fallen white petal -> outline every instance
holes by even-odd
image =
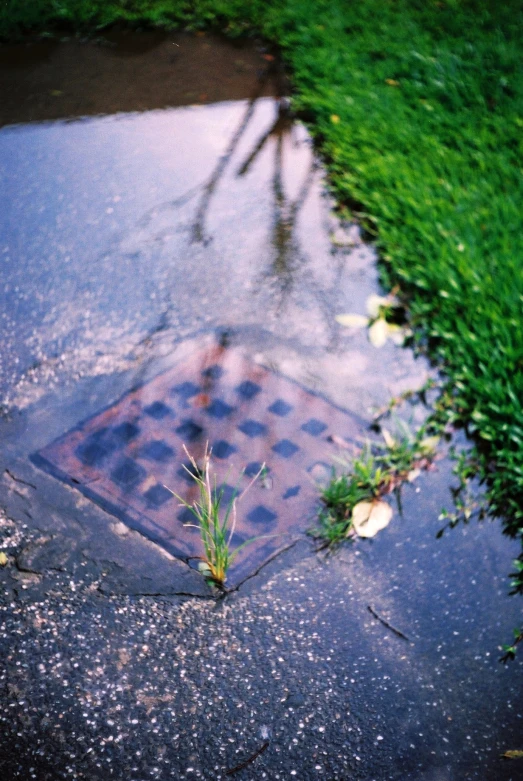
[[[393,515],[393,510],[387,502],[380,500],[376,500],[372,502],[360,502],[354,506],[351,519],[354,529],[359,536],[367,538],[374,537],[377,533],[388,525]]]
[[[369,339],[373,346],[377,348],[380,348],[385,345],[388,335],[388,325],[384,319],[381,318],[376,320],[369,329]]]
[[[391,304],[391,300],[389,297],[385,297],[373,294],[367,298],[366,304],[366,308],[369,316],[373,318],[378,317],[379,313],[380,307],[387,306]]]
[[[343,326],[353,328],[363,328],[367,326],[369,321],[367,316],[357,314],[349,313],[336,316],[336,321]]]
[[[395,440],[390,433],[386,428],[382,428],[381,432],[386,445],[389,449],[390,449],[394,448],[396,444]]]

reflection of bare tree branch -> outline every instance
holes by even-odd
[[[280,311],[294,286],[296,275],[299,267],[306,263],[306,258],[303,254],[296,236],[295,228],[298,215],[306,200],[312,186],[317,165],[312,160],[304,181],[296,199],[290,203],[286,201],[283,185],[283,137],[280,136],[276,145],[273,187],[275,206],[272,239],[275,255],[269,274],[279,280],[280,300],[277,311]]]
[[[282,177],[283,169],[283,133],[278,133],[275,153],[275,164],[273,182],[273,189],[275,197],[275,204],[279,213],[283,212],[285,205],[285,197],[283,187],[283,181]]]
[[[313,159],[309,168],[297,197],[291,207],[291,215],[294,222],[297,217],[297,213],[300,211],[306,200],[313,184],[315,175],[318,168],[317,162]]]
[[[267,132],[260,140],[246,160],[243,164],[239,169],[237,173],[238,176],[242,176],[247,173],[252,163],[258,155],[265,145],[268,139],[270,138],[274,131],[274,125]]]
[[[199,184],[191,188],[181,195],[174,199],[151,208],[143,215],[137,223],[137,227],[142,229],[148,227],[148,226],[154,217],[163,212],[167,212],[178,208],[187,204],[192,198],[196,196],[203,186],[200,182]]]
[[[305,261],[295,235],[295,225],[298,214],[306,200],[314,179],[316,164],[312,161],[304,181],[294,202],[288,202],[285,195],[283,179],[284,151],[284,140],[291,138],[293,123],[286,98],[280,98],[278,105],[278,114],[273,125],[260,139],[238,170],[237,175],[242,176],[246,174],[271,138],[275,138],[275,155],[272,187],[274,198],[274,213],[272,235],[272,242],[275,252],[274,259],[268,272],[263,275],[263,279],[277,277],[281,296],[278,310],[280,310],[293,287],[296,270]]]
[[[261,94],[271,72],[272,68],[268,67],[259,80],[257,88],[254,95],[249,101],[245,114],[238,128],[234,134],[225,152],[220,158],[214,171],[206,185],[204,186],[203,193],[196,215],[192,231],[193,241],[208,243],[210,237],[205,237],[205,219],[215,190],[226,168],[228,163],[247,127],[254,113],[255,105]]]
[[[283,134],[278,136],[275,152],[275,169],[273,179],[274,207],[274,218],[272,236],[272,244],[275,250],[275,255],[270,267],[261,277],[261,282],[276,279],[278,284],[277,291],[279,298],[276,309],[277,313],[281,314],[287,300],[294,288],[299,273],[303,276],[309,258],[303,251],[296,236],[296,224],[299,214],[305,203],[315,180],[318,164],[312,159],[297,196],[293,202],[286,201],[283,183],[283,143],[284,139]],[[330,334],[329,342],[331,346],[335,343],[337,331],[333,326],[332,309],[332,300],[320,284],[317,288],[312,278],[308,286],[310,292],[315,299],[324,317],[327,330]],[[338,266],[336,270],[335,278],[329,292],[336,295],[343,266]]]
[[[251,153],[239,169],[237,175],[242,176],[248,171],[254,161],[262,150],[269,138],[272,136],[280,137],[288,133],[292,127],[292,119],[283,100],[279,100],[278,113],[275,123],[259,141],[256,145]]]

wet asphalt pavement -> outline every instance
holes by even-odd
[[[352,412],[365,438],[373,410],[401,391],[421,386],[432,371],[424,361],[390,343],[376,351],[363,332],[341,329],[333,318],[341,312],[364,312],[366,296],[379,290],[373,248],[363,244],[357,226],[337,222],[305,129],[278,112],[278,101],[261,93],[258,76],[269,62],[262,50],[250,54],[241,68],[236,49],[230,58],[249,83],[222,103],[161,110],[163,96],[147,111],[73,121],[10,125],[0,130],[2,301],[0,544],[9,561],[0,569],[1,721],[0,751],[5,778],[13,779],[286,779],[447,781],[521,778],[521,764],[499,759],[504,750],[523,748],[522,663],[499,664],[500,646],[520,622],[521,603],[508,595],[507,573],[519,547],[502,536],[498,522],[457,527],[436,541],[441,507],[450,506],[451,464],[444,458],[404,491],[403,511],[373,540],[360,540],[329,557],[317,552],[305,536],[220,601],[198,573],[75,490],[35,467],[30,457],[57,437],[186,356],[188,343],[226,334],[228,344]],[[208,87],[190,89],[213,101]],[[407,412],[417,421],[424,411],[412,406]],[[154,47],[134,55],[153,58]]]

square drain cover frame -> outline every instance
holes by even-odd
[[[92,416],[31,456],[35,465],[83,493],[96,504],[194,567],[202,553],[201,537],[193,515],[174,498],[173,492],[191,503],[198,498],[198,487],[187,470],[189,465],[184,446],[198,463],[208,443],[212,450],[211,468],[226,505],[236,488],[241,494],[265,462],[265,472],[237,503],[237,523],[230,543],[233,549],[247,540],[255,539],[241,550],[228,573],[227,586],[236,586],[251,575],[298,534],[303,534],[310,525],[319,502],[317,482],[330,476],[334,457],[339,456],[338,437],[353,445],[362,432],[361,420],[292,380],[250,359],[242,350],[213,344],[199,349],[154,378],[124,394],[119,400]]]

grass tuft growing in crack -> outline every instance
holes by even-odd
[[[207,445],[201,464],[197,462],[184,445],[185,452],[189,459],[191,468],[184,467],[199,488],[199,498],[191,503],[172,492],[182,506],[190,510],[196,520],[196,524],[186,524],[199,529],[204,552],[199,569],[206,578],[219,588],[224,589],[228,570],[242,549],[261,537],[251,538],[232,550],[231,545],[237,521],[237,504],[265,470],[265,463],[242,492],[236,487],[229,501],[224,503],[224,488],[217,486],[216,473],[211,477],[211,458],[212,452]]]
[[[352,514],[355,506],[361,502],[375,499],[378,494],[377,472],[372,454],[367,446],[366,451],[353,460],[352,464],[348,465],[348,472],[343,474],[334,474],[327,486],[322,490],[320,498],[323,506],[318,515],[317,524],[308,533],[320,542],[320,547],[327,547],[334,548],[352,534]]]
[[[439,436],[428,434],[424,425],[415,434],[403,421],[397,420],[394,436],[386,428],[382,429],[383,442],[367,442],[361,451],[349,462],[341,462],[345,471],[341,474],[334,473],[329,483],[322,489],[320,497],[322,504],[316,524],[308,533],[320,542],[320,547],[334,548],[344,540],[357,535],[369,538],[386,526],[392,515],[391,507],[383,500],[386,495],[394,493],[401,509],[400,491],[403,484],[414,481],[422,470],[429,469],[436,455]]]

